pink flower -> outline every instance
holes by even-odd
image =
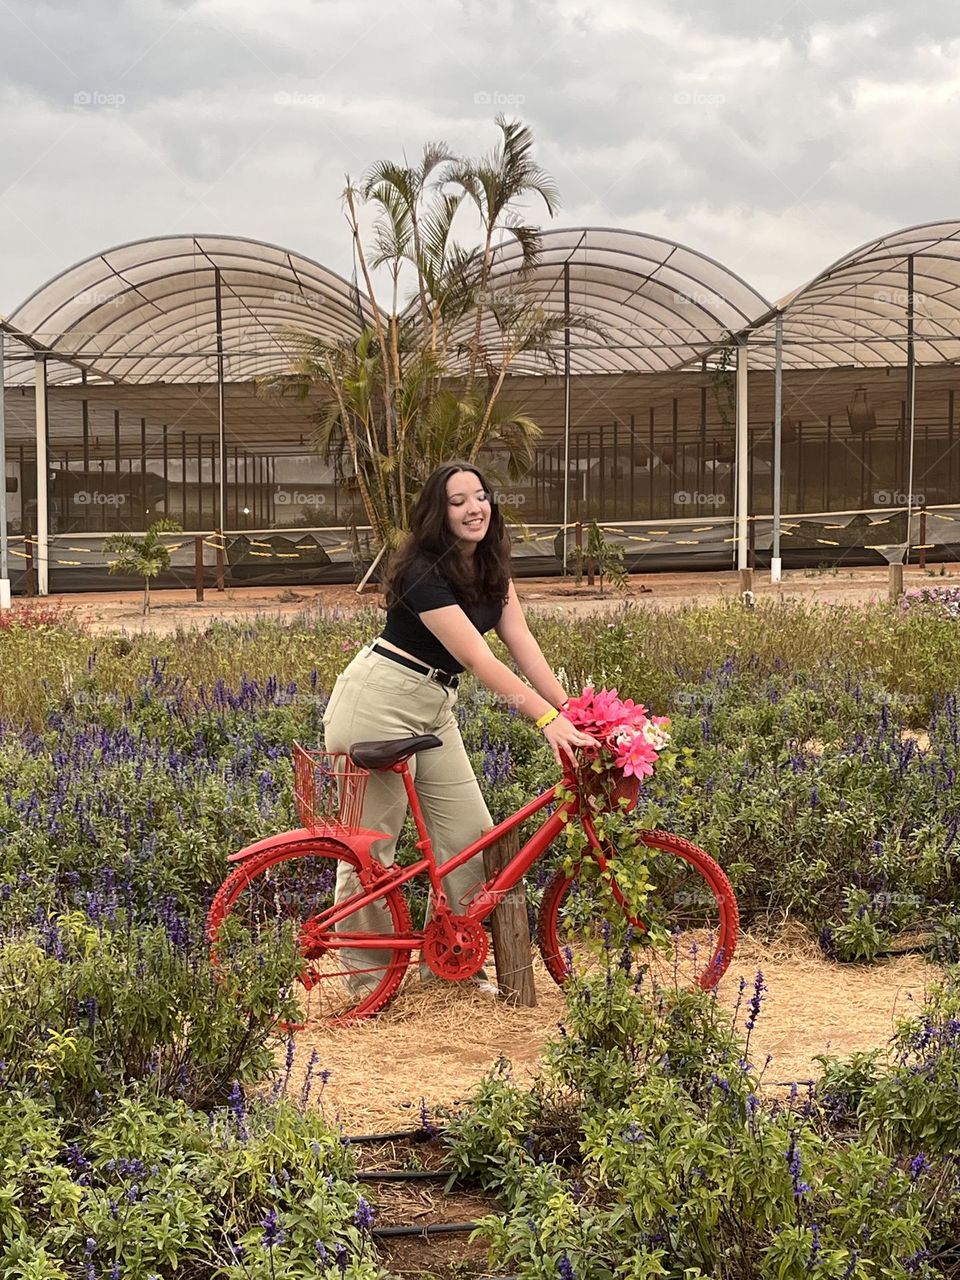
[[[601,740],[613,758],[613,765],[625,775],[639,778],[651,775],[659,752],[669,742],[669,717],[648,717],[646,707],[629,699],[620,699],[617,688],[598,691],[588,685],[579,696],[571,699],[565,713],[577,726]]]
[[[653,766],[657,758],[657,750],[640,735],[631,738],[630,742],[620,747],[615,759],[616,766],[627,776],[632,776],[640,778],[652,775],[653,771]]]

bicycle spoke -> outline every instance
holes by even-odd
[[[730,962],[737,935],[736,901],[721,869],[700,849],[666,833],[649,831],[643,836],[650,889],[638,914],[630,905],[630,897],[616,880],[616,856],[610,858],[607,878],[602,877],[595,863],[582,863],[570,877],[559,871],[545,893],[538,937],[547,967],[558,982],[563,981],[569,968],[582,975],[614,965],[630,970],[639,986],[713,988]]]
[[[289,922],[295,926],[304,965],[297,975],[296,986],[303,1022],[340,1020],[369,1014],[384,1006],[398,990],[411,955],[408,950],[390,947],[391,936],[409,933],[411,926],[404,898],[398,890],[387,891],[364,909],[360,920],[355,913],[330,930],[322,922],[333,907],[338,879],[343,901],[357,890],[354,863],[340,852],[343,847],[317,841],[256,859],[254,865],[241,865],[223,885],[211,909],[210,932],[214,940],[226,920],[256,936],[263,936]],[[347,942],[362,939],[383,941],[383,948],[349,947]]]

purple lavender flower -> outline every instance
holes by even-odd
[[[821,1232],[818,1224],[814,1221],[811,1225],[811,1248],[807,1265],[807,1271],[811,1272],[817,1267],[822,1250]]]
[[[375,1218],[375,1212],[363,1196],[360,1196],[353,1216],[353,1224],[363,1231],[367,1231],[372,1228]]]
[[[563,1251],[558,1262],[558,1274],[561,1280],[576,1280],[576,1274],[573,1266],[566,1251]]]
[[[271,1249],[283,1243],[284,1233],[278,1222],[278,1217],[276,1209],[270,1209],[261,1224],[263,1229],[262,1242],[265,1247]]]
[[[434,1124],[430,1117],[429,1110],[425,1098],[421,1097],[419,1115],[421,1132],[432,1138],[437,1136],[440,1131],[437,1125]]]
[[[745,1025],[748,1032],[752,1031],[756,1024],[764,994],[767,990],[762,971],[758,969],[756,973],[753,994],[748,1004],[748,1017]]]
[[[915,1182],[932,1167],[923,1152],[916,1155],[909,1164],[909,1176],[911,1182]]]
[[[811,1190],[811,1186],[802,1180],[801,1158],[795,1135],[791,1135],[790,1143],[785,1156],[792,1182],[794,1196],[799,1198]]]

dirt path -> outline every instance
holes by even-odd
[[[142,595],[138,592],[73,593],[48,598],[75,612],[78,619],[93,632],[120,630],[172,635],[179,629],[204,629],[216,620],[250,621],[259,616],[291,621],[310,608],[341,609],[348,612],[380,604],[377,592],[358,596],[353,585],[335,585],[285,588],[231,588],[221,593],[208,589],[202,602],[196,602],[193,590],[154,591],[152,613],[145,619],[141,613]],[[736,572],[632,574],[625,592],[607,590],[602,598],[596,589],[557,578],[522,578],[517,580],[519,595],[530,608],[579,616],[610,612],[627,602],[644,609],[660,609],[737,599],[741,587]],[[770,584],[768,573],[755,573],[754,592],[757,598],[787,599],[830,604],[866,604],[887,599],[887,569],[861,568],[835,571],[787,570],[780,584]],[[937,584],[957,584],[960,570],[951,565],[943,578],[912,565],[905,572],[906,588]]]
[[[444,983],[409,984],[391,1008],[378,1018],[340,1029],[310,1028],[298,1034],[291,1090],[298,1095],[311,1052],[317,1051],[317,1069],[331,1071],[321,1102],[330,1119],[338,1115],[349,1134],[416,1127],[421,1097],[429,1107],[453,1105],[465,1097],[501,1055],[511,1060],[516,1077],[526,1080],[537,1069],[544,1041],[554,1036],[563,1011],[561,995],[542,968],[537,967],[538,1008],[517,1010]],[[768,1089],[816,1078],[821,1072],[814,1056],[822,1052],[840,1055],[885,1045],[898,1018],[909,1016],[921,1003],[925,988],[940,972],[918,956],[899,956],[873,966],[840,965],[827,960],[805,939],[785,937],[781,942],[742,941],[719,993],[723,1007],[733,1011],[742,974],[751,995],[757,969],[761,970],[768,989],[751,1042],[751,1057],[759,1067],[772,1055],[763,1080]]]

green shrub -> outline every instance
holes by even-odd
[[[46,1103],[28,1095],[9,1094],[0,1104],[0,1273],[12,1280],[59,1280],[116,1274],[127,1280],[189,1276],[202,1280],[272,1280],[276,1277],[375,1280],[379,1273],[370,1242],[368,1216],[355,1184],[350,1154],[317,1111],[300,1111],[284,1100],[247,1107],[238,1089],[228,1106],[207,1114],[191,1110],[185,1103],[132,1093],[120,1096],[94,1129],[75,1133]]]
[[[708,994],[668,992],[638,1001],[630,975],[613,964],[606,975],[574,981],[561,1038],[550,1046],[545,1072],[525,1093],[498,1076],[485,1082],[447,1134],[459,1169],[478,1175],[505,1199],[505,1213],[483,1222],[492,1266],[528,1277],[601,1280],[662,1276],[672,1280],[796,1280],[815,1275],[840,1280],[896,1280],[940,1274],[934,1260],[948,1249],[960,1209],[953,1159],[958,1146],[953,1098],[960,1097],[955,1071],[957,990],[935,992],[920,1018],[901,1028],[889,1069],[873,1054],[828,1067],[820,1089],[793,1087],[789,1098],[774,1102],[761,1096],[760,1075],[749,1063],[749,1037],[760,1013],[765,987],[761,974],[737,1010],[746,1034],[739,1034]],[[891,1116],[890,1092],[901,1104]],[[936,1099],[948,1097],[937,1115]]]
[[[140,1081],[154,1093],[178,1096],[197,1106],[209,1106],[223,1098],[234,1080],[261,1080],[272,1070],[274,1058],[268,1040],[279,1016],[292,1016],[296,1007],[286,997],[297,962],[294,938],[279,934],[274,947],[255,951],[239,942],[226,949],[216,970],[211,963],[205,941],[174,920],[167,926],[129,928],[121,912],[113,926],[96,928],[86,916],[76,913],[46,921],[42,928],[6,939],[0,946],[0,1050],[6,1087],[25,1089],[49,1098],[59,1114],[82,1119],[100,1111],[103,1097]]]

